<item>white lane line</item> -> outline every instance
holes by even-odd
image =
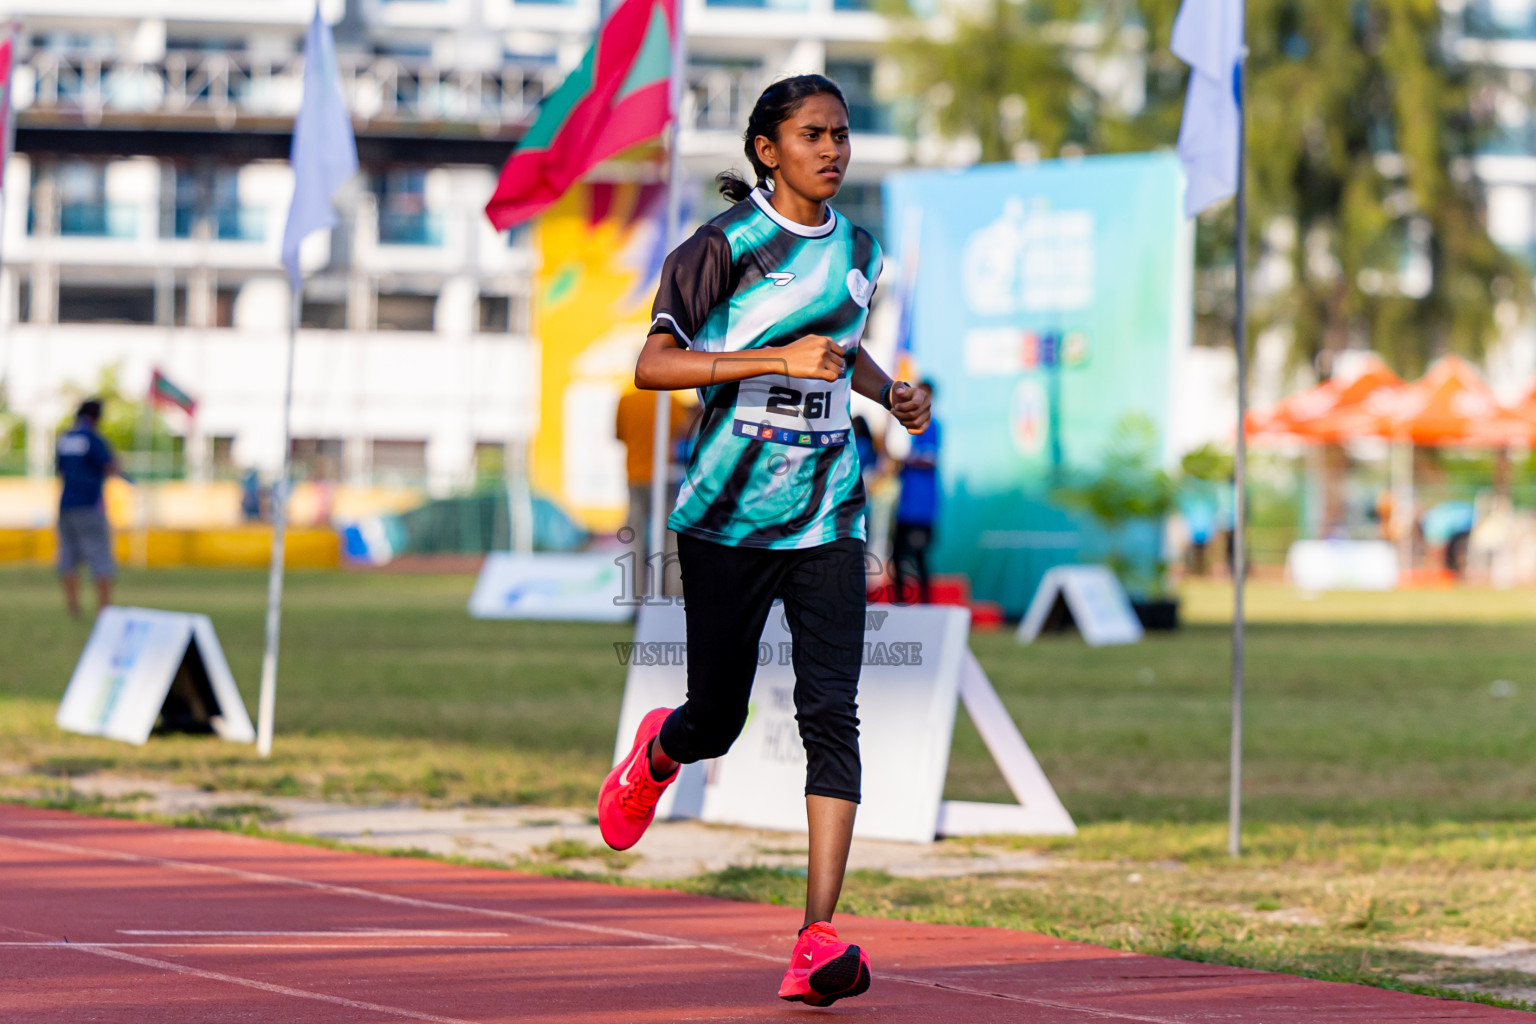
[[[390,929],[343,929],[308,931],[257,930],[172,930],[118,929],[117,934],[144,937],[293,937],[304,938],[325,937],[426,938],[433,937],[486,939],[510,937],[511,933],[492,931]]]
[[[81,952],[171,972],[176,974],[241,986],[269,993],[327,1003],[354,1009],[436,1024],[477,1024],[465,1020],[424,1013],[404,1008],[362,1001],[275,984],[133,954],[114,949],[98,947],[75,947],[71,945],[63,948],[79,948]]]
[[[204,950],[290,950],[294,951],[345,950],[388,952],[404,951],[493,951],[522,953],[551,951],[556,952],[599,950],[610,951],[667,950],[699,948],[691,945],[658,947],[652,946],[593,944],[414,944],[324,943],[192,942],[67,942],[53,941],[0,941],[0,948],[111,949]]]
[[[478,1024],[473,1022],[336,996],[264,982],[220,972],[211,971],[98,946],[56,942],[39,942],[34,945],[58,949],[73,950],[81,953],[135,964],[177,974],[230,984],[275,994],[321,1002],[433,1024]],[[45,939],[44,934],[0,924],[0,930]]]
[[[359,888],[202,863],[176,860],[18,837],[0,834],[0,840],[49,851],[167,868],[195,873],[210,874],[256,882],[294,887],[340,895],[374,900],[400,906],[472,914],[538,926],[564,928],[594,934],[638,939],[668,945],[682,945],[681,941],[668,936],[627,929],[568,921],[504,910],[471,906],[404,896]],[[780,957],[753,953],[748,955],[776,962]],[[700,948],[718,948],[724,951],[735,951],[729,946],[705,946]]]
[[[579,923],[512,912],[415,898],[351,887],[200,863],[150,857],[122,852],[17,837],[0,833],[0,840],[50,851],[157,866],[192,872],[214,874],[380,901],[400,905],[502,918],[536,925],[647,940],[670,947],[684,947],[722,952],[762,961],[781,963],[781,957],[722,944],[704,943],[687,944],[668,936],[631,930]],[[1053,1000],[1022,996],[902,975],[880,974],[883,980],[968,995],[1076,1012],[1107,1019],[1139,1021],[1145,1024],[1188,1024],[1181,1018],[1154,1017]]]

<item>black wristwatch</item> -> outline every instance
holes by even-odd
[[[888,381],[882,388],[879,394],[879,403],[888,411],[892,409],[891,394],[897,381]]]

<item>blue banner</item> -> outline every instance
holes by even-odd
[[[1033,166],[988,165],[961,172],[929,171],[894,173],[885,181],[887,232],[893,254],[904,259],[915,237],[919,256],[911,309],[912,355],[919,375],[935,383],[935,413],[944,425],[944,450],[938,454],[943,493],[933,558],[936,571],[966,573],[976,598],[1000,601],[1012,617],[1021,615],[1045,571],[1055,565],[1104,559],[1111,549],[1149,566],[1160,552],[1160,524],[1143,523],[1114,538],[1060,505],[1060,488],[1095,472],[1116,429],[1130,413],[1145,417],[1161,435],[1166,421],[1175,355],[1189,344],[1192,320],[1192,232],[1179,211],[1184,187],[1178,159],[1170,153],[1044,162]]]

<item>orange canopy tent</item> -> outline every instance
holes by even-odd
[[[1288,397],[1269,409],[1249,414],[1245,429],[1250,436],[1277,437],[1294,437],[1329,442],[1341,440],[1319,426],[1337,416],[1365,405],[1384,401],[1404,388],[1403,382],[1378,356],[1370,355],[1361,373],[1347,381],[1335,377],[1315,387]]]
[[[1464,445],[1499,446],[1529,442],[1536,437],[1536,419],[1529,419],[1503,407],[1476,369],[1462,357],[1451,355],[1440,358],[1425,375],[1396,394],[1368,401],[1353,409],[1336,409],[1311,425],[1317,432],[1341,439],[1360,437],[1380,437],[1427,447]]]

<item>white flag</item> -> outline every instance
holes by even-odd
[[[290,160],[295,176],[295,188],[282,243],[282,260],[295,293],[303,286],[299,255],[301,243],[313,231],[332,228],[339,220],[332,201],[336,191],[358,171],[358,161],[351,120],[342,91],[331,30],[321,19],[318,3],[306,37],[302,104],[295,121]]]
[[[1244,0],[1183,0],[1172,31],[1171,51],[1192,68],[1178,142],[1178,152],[1188,179],[1185,215],[1192,216],[1237,192],[1240,137],[1238,78],[1243,57]]]

